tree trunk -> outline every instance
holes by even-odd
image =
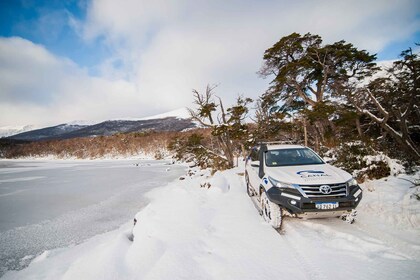
[[[412,152],[413,156],[418,160],[420,160],[420,153],[417,149],[413,144],[409,136],[404,137],[404,130],[400,133],[390,126],[387,122],[389,119],[389,114],[373,95],[370,91],[366,91],[370,99],[374,104],[383,117],[381,118],[377,116],[368,110],[366,109],[362,109],[354,98],[350,98],[350,100],[360,114],[363,114],[367,116],[375,122],[380,125],[380,127],[386,131],[397,143],[401,145],[401,147],[405,149],[409,152]],[[397,118],[399,122],[404,121],[404,118]]]
[[[320,142],[319,144],[319,139],[317,135],[315,135],[315,151],[318,152],[319,152]]]
[[[380,123],[381,127],[388,133],[402,146],[408,151],[411,151],[413,154],[417,159],[418,161],[420,158],[420,153],[416,148],[416,147],[412,145],[410,139],[405,139],[402,134],[401,134],[397,132],[390,126],[386,123]]]
[[[232,151],[231,143],[227,140],[223,139],[223,137],[221,136],[217,136],[217,138],[225,156],[228,162],[229,168],[235,167],[234,166],[234,159]]]
[[[304,143],[307,148],[308,145],[308,141],[307,130],[307,126],[306,119],[303,120],[304,128]]]
[[[358,116],[355,121],[356,121],[356,126],[360,139],[363,140],[364,138],[362,131],[360,122],[360,118]]]
[[[324,133],[323,124],[319,121],[315,121],[314,125],[315,129],[316,132],[320,139],[321,143],[324,143],[325,141],[324,137]]]

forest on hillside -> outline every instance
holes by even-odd
[[[50,140],[29,142],[17,141],[0,141],[0,155],[4,158],[44,158],[51,157],[59,159],[93,159],[141,156],[158,159],[168,157],[169,153],[167,149],[170,140],[176,136],[179,132],[158,132],[148,131],[146,132],[120,133],[109,136],[105,136],[76,138],[61,140]]]

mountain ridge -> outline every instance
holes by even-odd
[[[90,125],[68,124],[64,124],[32,130],[6,137],[6,139],[17,140],[34,141],[47,140],[68,139],[82,137],[108,136],[118,133],[124,133],[150,131],[180,131],[196,127],[196,125],[191,119],[186,117],[186,109],[183,108],[154,116],[136,119],[120,119],[108,120]]]

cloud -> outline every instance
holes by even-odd
[[[179,14],[180,10],[187,6],[190,1],[176,0],[162,0],[148,1],[128,0],[121,2],[116,2],[112,0],[101,0],[99,1],[92,1],[88,8],[88,15],[85,33],[86,38],[94,37],[105,33],[113,39],[138,41],[138,39],[143,39],[151,29],[153,25],[168,24],[175,20]]]
[[[232,102],[238,92],[255,98],[267,88],[267,81],[263,81],[255,74],[261,65],[263,52],[282,37],[296,31],[302,33],[310,32],[322,35],[326,42],[332,42],[344,39],[360,48],[376,53],[393,41],[406,38],[419,29],[419,22],[415,19],[418,2],[411,0],[396,1],[387,0],[367,1],[263,1],[242,0],[224,1],[219,0],[209,1],[133,1],[117,2],[110,0],[92,1],[88,13],[88,19],[85,25],[85,37],[105,36],[106,40],[115,50],[115,56],[109,61],[121,61],[120,68],[113,68],[111,63],[103,64],[104,73],[115,75],[122,72],[144,93],[159,97],[156,102],[169,107],[177,100],[186,103],[190,98],[191,88],[204,88],[207,83],[221,83],[218,94]]]
[[[94,120],[101,120],[126,116],[136,116],[152,114],[154,108],[149,106],[150,100],[139,93],[135,85],[124,80],[111,80],[95,77],[90,77],[85,71],[69,60],[54,56],[43,47],[21,38],[15,37],[11,38],[0,38],[0,100],[0,125],[21,124],[55,124],[79,119]]]
[[[113,53],[93,69],[84,69],[68,59],[55,56],[42,46],[20,38],[0,38],[0,125],[15,124],[57,123],[77,119],[103,119],[129,116],[134,117],[155,114],[185,106],[191,106],[193,88],[203,91],[207,83],[220,84],[215,92],[229,104],[240,94],[256,98],[266,90],[269,81],[259,78],[256,73],[260,68],[264,51],[284,36],[294,32],[320,34],[328,44],[343,39],[361,49],[366,49],[373,53],[379,52],[393,42],[407,39],[420,29],[418,14],[420,4],[415,0],[328,1],[244,0],[223,1],[219,0],[158,0],[154,1],[138,0],[115,1],[111,0],[94,0],[87,5],[87,17],[83,20],[70,16],[68,24],[90,45],[99,42],[105,45]],[[92,72],[96,73],[96,77],[88,76]]]
[[[48,90],[48,87],[55,88],[59,87],[59,77],[61,72],[71,72],[72,66],[70,62],[66,60],[58,60],[44,48],[21,38],[13,37],[15,38],[0,38],[0,87],[1,101],[9,103],[20,102],[28,104],[40,104],[52,102],[55,96],[52,91]]]
[[[396,2],[392,0],[372,0],[367,2],[363,0],[346,1],[312,0],[301,1],[275,0],[258,1],[252,0],[233,0],[229,1],[215,0],[211,1],[199,0],[174,0],[170,1],[164,0],[151,1],[143,0],[129,0],[116,2],[111,0],[94,0],[88,8],[85,29],[85,37],[104,36],[117,45],[122,41],[138,45],[152,40],[155,35],[168,28],[187,26],[195,31],[204,33],[214,30],[222,33],[233,29],[236,33],[245,30],[249,30],[250,39],[255,43],[252,36],[263,37],[275,42],[282,36],[295,31],[304,33],[309,32],[319,33],[330,40],[344,39],[365,46],[370,46],[371,51],[378,51],[391,41],[408,36],[419,29],[419,21],[416,17],[420,4],[415,0],[403,0]],[[371,41],[379,42],[372,45]]]

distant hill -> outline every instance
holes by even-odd
[[[188,118],[182,118],[185,116],[167,116],[168,114],[162,114],[154,117],[158,117],[162,116],[162,118],[148,118],[129,120],[111,120],[92,125],[63,124],[45,128],[33,130],[7,137],[7,139],[31,141],[65,139],[83,137],[107,136],[119,133],[123,133],[149,131],[154,131],[158,132],[165,131],[181,131],[187,129],[194,128],[196,125]]]

